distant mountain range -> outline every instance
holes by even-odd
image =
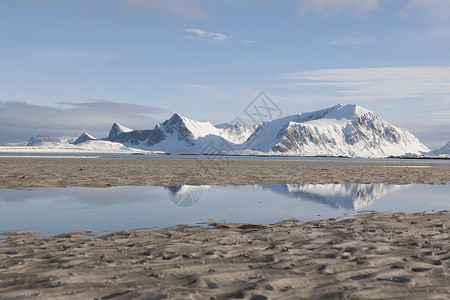
[[[269,121],[259,125],[249,126],[239,122],[232,124],[227,123],[214,126],[209,122],[202,122],[191,119],[176,113],[169,119],[157,125],[152,129],[136,130],[114,123],[107,137],[98,140],[86,132],[72,141],[64,140],[81,148],[87,143],[92,146],[96,141],[118,143],[128,148],[177,154],[216,154],[314,156],[368,157],[373,158],[395,156],[419,156],[424,155],[443,156],[450,155],[450,143],[440,149],[431,151],[412,134],[406,130],[394,126],[382,119],[375,113],[357,105],[337,105],[332,107],[312,112],[302,113]],[[41,136],[36,138],[31,138],[28,145],[35,146],[58,142],[50,137]]]

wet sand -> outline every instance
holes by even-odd
[[[250,160],[232,160],[225,157],[212,157],[204,160],[190,159],[143,159],[83,158],[0,158],[0,188],[58,187],[81,186],[85,187],[134,186],[153,185],[166,186],[187,184],[194,185],[230,185],[308,183],[380,183],[401,184],[422,183],[431,184],[450,183],[450,161],[446,162],[383,161],[371,162],[339,161],[310,161]]]
[[[0,255],[0,299],[54,298],[61,299],[159,299],[163,298],[184,299],[344,299],[450,299],[450,274],[449,211],[430,214],[424,213],[407,215],[399,214],[365,213],[353,219],[337,221],[325,220],[301,224],[286,220],[270,227],[236,224],[217,224],[208,227],[180,225],[168,229],[156,230],[145,229],[124,231],[100,237],[89,238],[87,232],[68,233],[54,237],[38,237],[32,232],[0,233]],[[0,188],[61,187],[75,186],[102,187],[126,185],[235,184],[305,183],[450,183],[450,163],[440,162],[385,161],[381,162],[317,161],[218,160],[111,159],[0,158]]]
[[[10,233],[0,241],[9,245],[0,248],[0,299],[28,299],[37,296],[43,299],[54,297],[61,299],[232,299],[398,299],[450,299],[450,274],[449,211],[432,214],[391,214],[369,213],[361,215],[354,219],[332,222],[325,220],[298,225],[293,222],[283,222],[268,228],[238,224],[218,224],[211,228],[181,225],[163,230],[136,230],[119,232],[86,240],[84,232],[65,234],[52,238],[37,237],[29,232]]]

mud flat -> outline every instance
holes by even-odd
[[[145,229],[119,232],[89,239],[85,238],[86,232],[69,233],[50,238],[38,237],[29,232],[6,233],[0,240],[8,245],[0,248],[0,299],[27,299],[33,297],[67,299],[159,299],[163,298],[184,299],[303,299],[448,299],[450,295],[450,273],[449,212],[406,214],[365,213],[353,219],[337,221],[327,220],[298,224],[292,221],[285,221],[269,227],[240,224],[214,224],[209,227],[179,225],[168,229],[156,230]]]
[[[282,183],[380,183],[401,184],[422,183],[431,184],[450,183],[450,162],[425,161],[421,162],[406,161],[385,161],[369,162],[321,160],[317,161],[273,160],[232,160],[227,158],[189,159],[152,159],[100,158],[26,158],[10,157],[0,159],[0,188],[58,187],[81,186],[85,187],[130,186],[156,185],[165,186],[188,184],[195,185],[240,185]]]

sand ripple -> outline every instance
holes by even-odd
[[[251,226],[239,228],[242,224],[225,224],[211,228],[181,225],[164,230],[136,230],[119,232],[101,237],[85,239],[86,232],[70,233],[51,238],[37,237],[32,233],[25,232],[7,233],[0,241],[9,245],[0,248],[0,298],[15,299],[27,299],[32,296],[53,297],[72,299],[159,299],[163,298],[186,299],[228,299],[232,298],[249,299],[339,299],[344,298],[361,299],[445,299],[450,297],[450,274],[449,211],[431,214],[423,213],[407,215],[400,213],[393,214],[367,213],[352,219],[335,222],[331,220],[316,221],[299,225],[289,220],[267,228]]]

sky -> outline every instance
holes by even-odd
[[[0,0],[0,145],[10,142],[22,142],[35,135],[76,136],[85,131],[97,137],[105,137],[114,121],[133,129],[150,129],[176,112],[194,119],[218,124],[240,118],[247,122],[245,109],[263,90],[285,115],[317,110],[339,104],[357,104],[375,112],[393,125],[409,130],[431,149],[443,146],[450,140],[450,0],[153,0]]]

